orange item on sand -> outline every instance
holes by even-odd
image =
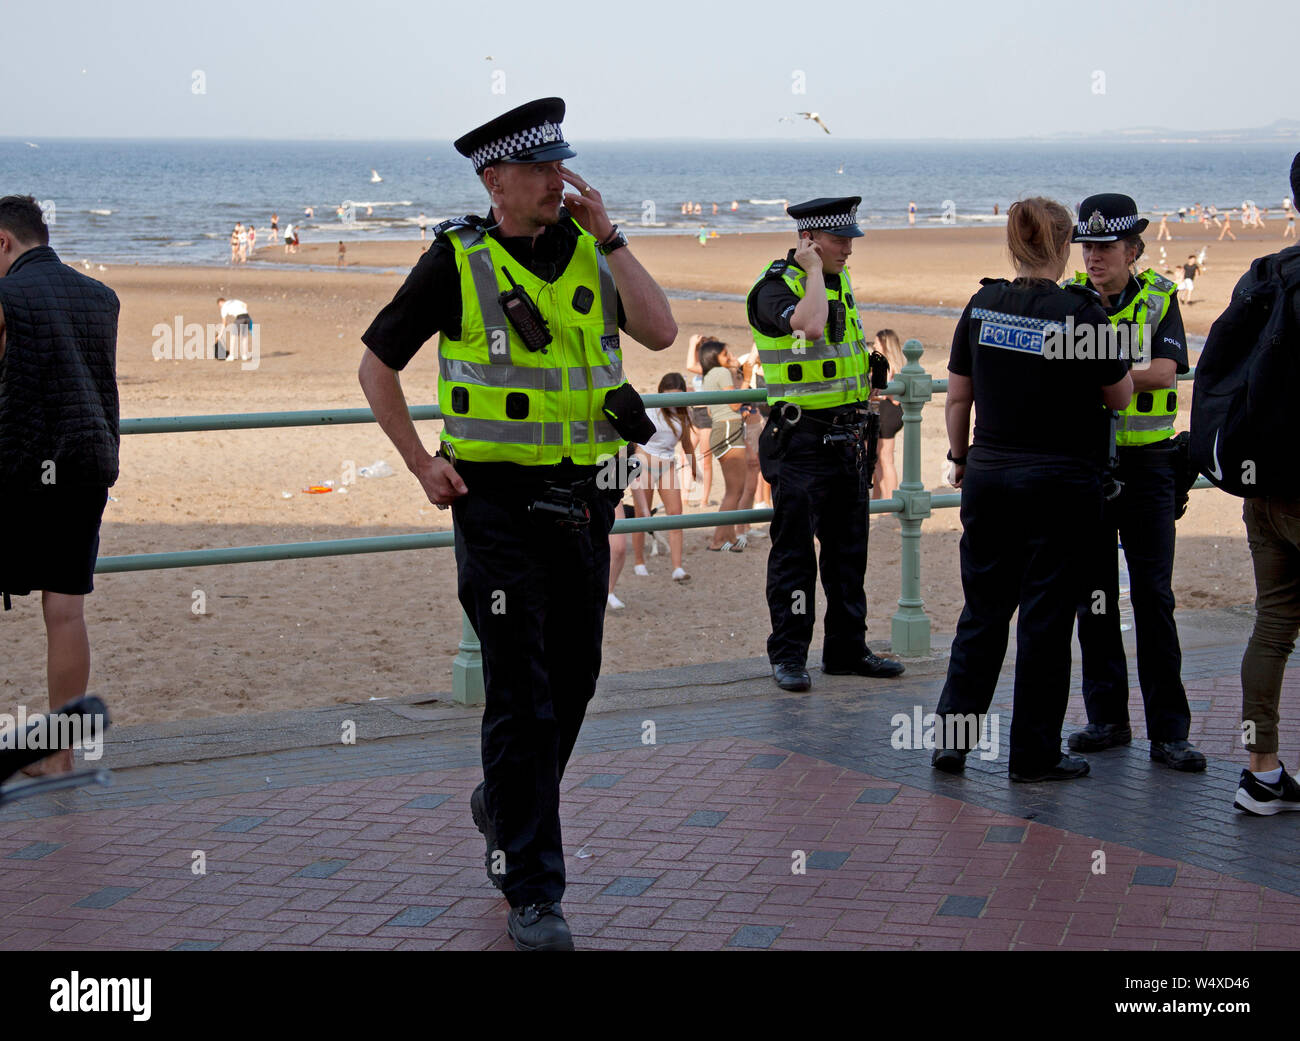
[[[307,494],[322,494],[334,491],[332,487],[321,485],[313,485],[301,490]]]

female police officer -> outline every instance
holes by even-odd
[[[1062,338],[1090,327],[1094,339],[1110,326],[1094,292],[1084,287],[1057,287],[1069,256],[1072,218],[1062,205],[1039,197],[1016,202],[1008,212],[1008,246],[1017,270],[1016,280],[985,279],[963,313],[953,337],[945,413],[955,485],[962,488],[960,560],[965,605],[959,621],[938,712],[944,722],[932,763],[948,773],[962,770],[980,718],[989,708],[1005,654],[1010,617],[1020,608],[1008,773],[1015,782],[1066,779],[1087,775],[1087,760],[1060,755],[1060,732],[1068,701],[1071,637],[1084,556],[1080,550],[1101,521],[1101,472],[1109,426],[1106,409],[1123,407],[1133,392],[1125,361],[1095,357],[1095,349],[1079,359]],[[977,414],[973,445],[968,442],[972,402]]]

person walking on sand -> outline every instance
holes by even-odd
[[[253,257],[256,245],[256,229],[251,221],[248,230],[248,254],[250,258]]]
[[[910,226],[915,224],[917,209],[916,203],[914,201],[909,202],[908,211],[908,222]]]
[[[1172,240],[1172,236],[1168,227],[1167,219],[1168,213],[1162,213],[1157,236],[1157,242],[1164,240]]]
[[[1185,292],[1186,297],[1181,297],[1181,302],[1190,306],[1196,276],[1200,273],[1201,267],[1195,254],[1189,254],[1186,261],[1182,266],[1183,277],[1179,287],[1180,296]]]
[[[270,231],[270,245],[274,246],[278,244],[279,240],[278,213],[271,214]]]
[[[341,239],[338,243],[337,263],[337,267],[341,269],[345,266],[346,247],[343,241]]]
[[[1217,241],[1221,241],[1226,235],[1235,242],[1236,236],[1231,229],[1231,220],[1232,210],[1225,210],[1223,213],[1223,222],[1221,231]]]

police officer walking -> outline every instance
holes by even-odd
[[[1133,393],[1125,361],[1072,356],[1048,343],[1071,327],[1105,331],[1110,327],[1093,291],[1081,286],[1057,287],[1069,257],[1072,220],[1064,206],[1044,198],[1029,198],[1013,204],[1007,214],[1008,247],[1017,267],[1016,280],[984,279],[960,319],[953,337],[945,411],[954,484],[962,489],[960,560],[965,602],[953,641],[947,676],[937,710],[944,726],[931,763],[944,772],[960,773],[983,725],[972,725],[989,711],[1006,651],[1010,618],[1019,609],[1013,710],[1008,767],[1012,781],[1066,780],[1088,774],[1087,760],[1061,754],[1061,728],[1068,703],[1072,628],[1087,561],[1081,548],[1091,544],[1101,520],[1101,483],[1110,408],[1121,407]],[[1051,403],[1052,433],[1046,435],[1037,403]],[[969,441],[972,404],[976,415],[973,443]]]
[[[875,656],[866,645],[865,577],[868,548],[868,510],[879,416],[866,404],[871,392],[870,346],[864,335],[845,266],[855,237],[862,237],[855,213],[861,197],[818,198],[787,208],[798,230],[798,247],[770,265],[747,295],[747,314],[764,371],[771,414],[759,440],[760,466],[774,493],[766,593],[773,627],[766,646],[774,678],[781,690],[804,691],[812,684],[805,664],[813,632],[818,560],[813,546],[814,535],[821,543],[820,571],[827,598],[822,664],[826,674],[894,677],[905,671],[900,662]]]
[[[1115,437],[1119,494],[1105,506],[1105,522],[1097,538],[1095,574],[1101,583],[1078,605],[1078,625],[1088,726],[1069,737],[1071,750],[1098,751],[1130,743],[1128,670],[1121,633],[1115,548],[1117,531],[1127,560],[1137,641],[1138,673],[1146,713],[1151,759],[1181,771],[1204,771],[1207,759],[1189,743],[1190,711],[1181,677],[1181,655],[1171,587],[1178,494],[1178,447],[1172,442],[1178,403],[1176,376],[1189,370],[1185,335],[1174,283],[1149,268],[1135,275],[1132,268],[1145,249],[1140,235],[1150,222],[1138,216],[1135,200],[1123,194],[1097,194],[1082,201],[1072,241],[1081,242],[1086,270],[1075,274],[1072,283],[1093,288],[1130,354],[1141,359],[1132,367],[1134,394],[1119,414]]]
[[[562,137],[563,100],[548,98],[522,105],[456,140],[492,199],[487,219],[472,215],[439,224],[432,245],[367,331],[359,378],[377,419],[434,505],[453,510],[460,601],[482,644],[486,698],[482,729],[484,780],[470,800],[474,821],[486,838],[488,877],[510,901],[508,931],[518,950],[572,950],[572,938],[560,905],[566,882],[559,813],[559,784],[598,678],[609,565],[608,535],[621,482],[604,481],[608,460],[626,448],[626,420],[641,404],[623,378],[619,329],[654,351],[671,346],[677,330],[665,295],[636,259],[606,212],[599,192],[560,162],[576,154]],[[434,332],[440,335],[438,397],[445,425],[438,454],[426,451],[409,417],[398,374]]]

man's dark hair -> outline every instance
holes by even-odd
[[[1300,204],[1300,152],[1298,152],[1294,158],[1290,171],[1290,182],[1292,193],[1292,201],[1293,209]]]
[[[0,198],[0,227],[22,243],[46,246],[49,242],[49,234],[41,208],[31,195],[23,196],[12,195]]]

